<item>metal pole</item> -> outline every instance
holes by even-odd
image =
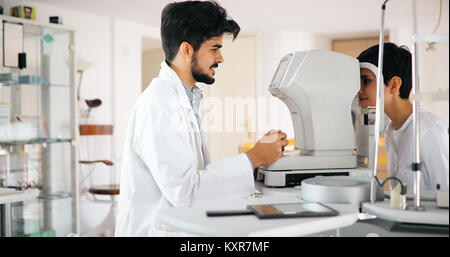
[[[78,87],[78,91],[76,91],[75,86],[75,76],[76,72],[75,67],[75,58],[76,54],[75,49],[75,31],[69,31],[69,57],[70,63],[69,67],[70,71],[70,114],[71,118],[70,119],[71,125],[70,132],[72,140],[72,143],[70,147],[71,157],[71,183],[72,223],[72,233],[79,234],[80,230],[80,221],[79,196],[78,161],[77,150],[78,136],[78,123],[76,113],[76,99],[80,100],[79,99],[79,94],[80,86]],[[81,84],[81,80],[83,72],[81,72],[80,79]]]
[[[0,228],[1,236],[4,237],[12,237],[12,210],[11,203],[5,203],[0,205],[0,224],[1,222]]]
[[[42,150],[42,186],[43,186],[41,194],[46,195],[50,194],[52,191],[53,183],[51,178],[55,176],[52,167],[52,153],[50,145],[43,145]],[[47,133],[50,138],[53,132],[51,124],[53,116],[51,114],[52,106],[53,108],[50,94],[51,86],[40,86],[41,96],[41,107],[42,111],[41,114],[46,118],[44,126],[47,128]],[[50,66],[51,60],[50,56],[44,54],[44,46],[41,42],[40,47],[40,66],[39,65],[36,67],[40,67],[40,73],[42,79],[48,83],[50,83]],[[53,219],[52,215],[53,205],[51,200],[45,197],[40,201],[43,202],[43,228],[53,228]],[[40,29],[39,27],[33,27],[36,31]]]
[[[420,206],[420,175],[421,164],[420,160],[419,125],[419,92],[418,73],[418,66],[417,62],[418,56],[418,48],[417,41],[413,40],[412,49],[412,80],[413,102],[413,129],[415,137],[414,139],[415,147],[415,161],[412,165],[412,171],[415,172],[414,181],[414,210],[424,210],[424,208]],[[412,1],[413,19],[413,39],[416,34],[417,32],[416,5],[416,1],[414,0]]]
[[[378,158],[378,154],[379,138],[380,128],[383,124],[382,118],[384,114],[384,92],[382,76],[383,65],[384,43],[384,23],[385,5],[388,0],[386,0],[383,4],[381,8],[381,21],[379,41],[378,71],[377,78],[377,86],[376,109],[376,114],[374,132],[374,146],[375,148],[374,153],[373,174],[373,178],[371,181],[370,200],[372,204],[375,203],[376,195],[376,188],[377,184],[376,181]]]

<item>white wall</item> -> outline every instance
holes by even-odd
[[[152,49],[144,51],[142,55],[142,92],[149,85],[153,78],[157,77],[159,73],[160,69],[161,62],[165,59],[165,55],[163,49],[161,48],[154,48],[156,49]]]
[[[115,20],[114,25],[114,46],[113,55],[115,59],[114,77],[115,85],[114,100],[115,104],[113,108],[114,112],[115,136],[115,156],[117,163],[117,169],[120,169],[120,165],[129,116],[133,106],[142,89],[142,70],[141,66],[142,58],[142,37],[159,39],[160,35],[159,28],[152,27],[132,22],[121,20]]]

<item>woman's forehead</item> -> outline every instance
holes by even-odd
[[[366,68],[361,68],[360,70],[360,74],[363,75],[371,77],[375,77],[375,74],[370,70]]]

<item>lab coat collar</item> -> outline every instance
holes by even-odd
[[[175,83],[169,85],[174,85],[176,90],[180,105],[188,111],[187,115],[194,128],[194,131],[198,132],[202,130],[201,129],[198,122],[196,117],[192,106],[185,91],[183,83],[179,77],[173,69],[169,67],[165,60],[161,64],[160,76],[167,77],[175,82]],[[203,168],[209,161],[209,155],[204,159],[203,155],[202,142],[204,139],[194,136],[199,153],[200,153],[198,158],[202,161],[198,165],[198,167]],[[200,132],[200,137],[204,137],[203,136]]]
[[[183,84],[181,80],[174,70],[167,64],[165,60],[161,62],[161,69],[160,76],[166,76],[173,80],[175,85],[175,89],[177,93],[178,99],[179,97],[179,102],[183,107],[188,108],[192,110],[192,107],[186,94]]]
[[[160,76],[165,76],[174,81],[174,83],[169,85],[174,85],[180,105],[188,111],[188,117],[192,123],[194,123],[195,132],[196,131],[200,131],[201,128],[200,128],[194,113],[193,107],[192,106],[185,91],[185,89],[183,83],[179,77],[173,69],[169,67],[165,60],[161,64],[161,69]]]

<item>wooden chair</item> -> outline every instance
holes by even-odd
[[[92,195],[93,201],[106,203],[110,203],[111,205],[109,213],[107,216],[93,231],[101,232],[101,229],[106,225],[111,226],[111,221],[114,229],[115,221],[115,213],[116,205],[115,196],[119,195],[120,191],[120,184],[103,184],[101,185],[90,185],[88,188],[88,192]],[[86,124],[79,126],[80,130],[80,136],[88,136],[109,135],[113,135],[113,125],[94,125]],[[80,165],[92,165],[103,164],[108,166],[112,166],[115,164],[109,160],[79,160]],[[102,200],[96,196],[110,196],[110,200]],[[89,233],[93,235],[93,232]]]

